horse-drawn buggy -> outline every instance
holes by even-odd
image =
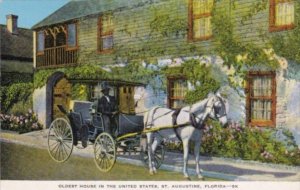
[[[67,160],[71,154],[74,146],[80,148],[85,148],[89,144],[93,144],[94,156],[94,160],[98,168],[103,172],[107,172],[111,170],[115,163],[117,155],[123,153],[140,153],[141,159],[149,168],[150,174],[155,173],[157,168],[163,163],[165,151],[164,144],[164,139],[176,139],[182,142],[183,148],[183,175],[188,178],[187,168],[189,147],[189,140],[194,141],[194,149],[196,164],[196,171],[199,178],[202,178],[199,166],[199,155],[202,130],[207,118],[218,120],[224,127],[227,122],[227,105],[224,98],[218,93],[213,93],[203,100],[176,110],[160,107],[155,107],[145,112],[144,116],[135,114],[131,112],[126,113],[118,112],[112,116],[113,120],[110,125],[116,125],[113,130],[108,131],[103,113],[97,112],[98,108],[94,107],[99,104],[91,102],[75,102],[72,111],[66,111],[62,106],[58,106],[60,110],[65,113],[66,117],[62,118],[56,118],[50,125],[48,136],[48,148],[50,156],[57,162],[63,162]],[[117,83],[115,80],[112,85],[122,89],[124,82]],[[81,146],[78,145],[81,140]]]
[[[129,113],[122,113],[122,111],[118,111],[111,116],[113,121],[111,124],[117,126],[106,126],[105,117],[101,112],[98,112],[99,108],[98,99],[93,102],[85,101],[73,101],[71,110],[69,111],[61,105],[57,105],[60,111],[65,114],[65,117],[56,118],[50,125],[48,135],[48,151],[52,159],[58,162],[65,162],[70,156],[73,150],[73,146],[80,149],[85,148],[89,145],[93,145],[94,153],[94,160],[100,171],[107,172],[113,168],[117,155],[126,153],[130,154],[133,153],[137,154],[140,153],[141,160],[146,164],[148,163],[147,147],[144,142],[146,137],[144,132],[143,115],[136,115],[133,110]],[[122,81],[106,81],[103,83],[107,84],[116,91],[124,90],[124,86],[131,86],[131,89],[142,84],[138,83],[130,83]],[[155,153],[155,163],[158,168],[164,160],[164,147],[161,143]],[[113,132],[107,128],[114,128]],[[116,102],[120,104],[119,100]],[[118,94],[116,92],[118,100]]]

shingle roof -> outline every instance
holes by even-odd
[[[23,28],[18,28],[18,34],[11,34],[7,29],[6,25],[0,25],[0,29],[1,49],[1,57],[9,57],[31,59],[33,58],[33,34],[32,30]]]
[[[97,14],[108,11],[112,11],[128,7],[133,7],[140,6],[146,3],[150,3],[158,0],[73,0],[68,3],[47,17],[32,27],[32,29],[36,29],[41,27],[55,24],[68,21],[74,19],[82,17],[89,15]]]

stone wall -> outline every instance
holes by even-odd
[[[276,127],[287,128],[293,132],[296,141],[300,146],[300,81],[296,73],[300,73],[300,65],[296,63],[288,62],[286,60],[282,60],[285,61],[283,69],[277,72],[276,83],[277,81],[277,89],[276,120]],[[290,74],[295,72],[296,74]]]
[[[47,105],[46,96],[46,85],[42,87],[34,90],[33,97],[33,111],[37,114],[39,122],[45,127],[46,125],[46,116],[47,118],[46,111],[46,103]]]

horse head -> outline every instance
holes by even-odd
[[[227,123],[227,110],[228,110],[226,106],[226,101],[221,95],[217,93],[218,94],[213,94],[209,99],[206,106],[207,110],[207,116],[210,118],[214,120],[218,120],[222,125],[224,127]]]

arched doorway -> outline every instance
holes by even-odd
[[[48,128],[53,120],[58,117],[63,116],[63,115],[58,108],[57,105],[60,104],[64,106],[67,110],[69,108],[69,104],[71,97],[71,85],[68,81],[64,73],[62,72],[55,72],[49,77],[47,81],[46,92],[46,124],[47,128]]]
[[[64,113],[63,113],[59,110],[57,105],[62,105],[65,109],[69,110],[69,105],[71,98],[71,85],[68,80],[64,77],[63,77],[54,85],[53,90],[53,99],[52,114],[52,118],[55,119],[59,117],[63,117],[64,115]]]

